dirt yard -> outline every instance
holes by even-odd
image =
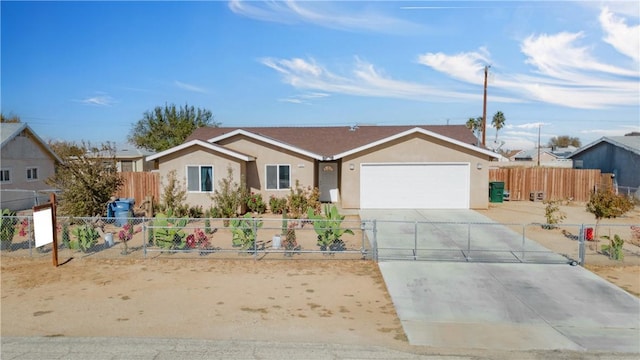
[[[155,337],[252,340],[375,345],[404,350],[434,352],[409,346],[378,268],[374,262],[359,259],[341,260],[327,256],[311,260],[287,260],[255,259],[236,260],[211,257],[177,258],[156,257],[142,258],[139,252],[114,258],[95,256],[69,256],[64,252],[59,260],[67,262],[55,268],[49,254],[30,257],[18,256],[13,252],[1,256],[1,336],[84,336]],[[588,268],[636,296],[640,295],[640,270],[637,245],[626,244],[624,262],[613,261],[594,250],[587,257]],[[525,202],[491,204],[490,209],[482,213],[497,221],[507,223],[544,223],[544,207],[541,203]],[[574,227],[546,230],[538,226],[527,227],[527,236],[556,251],[563,252],[576,246]],[[561,206],[567,217],[562,223],[571,224],[594,221],[591,214],[584,212],[584,206]],[[637,209],[625,218],[611,220],[620,224],[640,224],[640,213]],[[491,358],[513,358],[514,353]]]

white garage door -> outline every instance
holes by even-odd
[[[470,179],[470,163],[408,163],[388,164],[361,164],[360,197],[360,207],[364,209],[406,209],[410,208],[429,209],[469,209]]]

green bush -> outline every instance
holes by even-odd
[[[100,235],[96,229],[89,225],[81,225],[83,226],[78,226],[72,230],[72,234],[75,236],[75,240],[70,241],[70,248],[75,250],[79,250],[83,252],[88,252],[96,245]]]
[[[250,214],[246,214],[243,218],[239,219],[235,218],[230,221],[232,236],[232,243],[233,247],[238,247],[244,250],[249,250],[254,248],[257,235],[257,230],[262,227],[263,223],[261,220],[252,218]]]
[[[186,244],[185,240],[186,234],[182,229],[188,224],[188,219],[183,217],[181,218],[175,218],[172,212],[168,210],[167,214],[161,213],[156,214],[153,224],[154,228],[153,233],[155,245],[164,249],[173,250],[183,249]]]
[[[287,212],[287,198],[279,198],[272,195],[269,200],[269,208],[272,214],[286,214]]]
[[[607,245],[601,245],[602,252],[608,255],[610,259],[617,260],[624,260],[624,255],[623,250],[624,240],[616,233],[612,239],[608,236],[602,236],[602,238],[607,239],[611,242]]]
[[[0,240],[2,249],[10,249],[13,239],[15,233],[16,227],[15,227],[18,222],[17,218],[15,217],[16,213],[7,209],[2,209],[2,219],[0,223]]]
[[[266,210],[266,204],[263,200],[262,195],[258,193],[258,194],[251,193],[248,197],[247,200],[246,204],[249,211],[254,212],[260,214],[264,214]]]
[[[551,229],[556,228],[556,225],[566,218],[566,215],[560,210],[559,205],[562,202],[559,200],[546,200],[542,202],[545,204],[545,212],[546,224],[542,227],[546,229]]]
[[[304,188],[301,187],[298,180],[296,180],[295,187],[290,190],[290,194],[287,198],[287,204],[290,216],[297,219],[301,218],[307,214],[307,210],[311,208],[314,214],[318,214],[320,211],[321,204],[319,200],[319,189],[310,187]]]
[[[342,237],[345,234],[349,234],[353,235],[355,233],[350,229],[343,229],[341,226],[345,216],[339,214],[337,207],[334,204],[333,206],[325,205],[324,216],[315,214],[312,208],[308,208],[308,218],[313,221],[314,229],[318,235],[317,239],[317,244],[322,251],[342,251],[346,249]]]
[[[224,225],[228,227],[228,219],[236,217],[240,211],[243,211],[242,207],[245,203],[248,196],[248,193],[244,179],[242,179],[240,184],[234,182],[233,171],[230,166],[227,170],[227,177],[220,180],[216,188],[212,197],[216,207],[220,210],[223,219],[225,217]]]

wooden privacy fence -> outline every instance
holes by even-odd
[[[509,192],[510,200],[530,200],[530,193],[541,194],[545,200],[554,200],[569,199],[580,202],[588,202],[591,191],[597,188],[612,188],[611,174],[603,174],[597,169],[585,169],[551,168],[541,167],[539,168],[502,168],[489,170],[489,181],[495,181],[504,182],[504,189]]]
[[[124,181],[123,186],[119,189],[114,196],[118,198],[135,198],[135,206],[140,206],[147,196],[151,196],[157,202],[159,198],[160,186],[160,174],[156,172],[122,172],[121,175]]]

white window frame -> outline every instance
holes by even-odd
[[[8,184],[12,182],[12,178],[11,169],[9,168],[2,168],[1,167],[0,172],[2,172],[2,178],[0,179],[0,183],[4,184]],[[8,177],[8,178],[6,181],[4,178],[5,171],[7,173]]]
[[[214,192],[215,187],[214,182],[214,174],[215,174],[213,165],[187,165],[185,169],[185,173],[187,192],[190,193],[209,193]],[[201,177],[202,173],[202,168],[211,168],[211,190],[202,190],[203,186]],[[189,189],[189,168],[198,168],[198,190],[193,190]]]
[[[291,178],[292,176],[292,166],[289,164],[265,164],[265,190],[290,190],[292,182]],[[288,167],[289,171],[288,172],[288,179],[289,187],[280,187],[280,169],[284,166]],[[269,182],[268,171],[269,167],[273,167],[276,166],[276,188],[269,188]]]
[[[25,176],[27,181],[38,181],[39,179],[39,171],[40,173],[39,167],[35,166],[30,166],[32,167],[27,167],[26,170]],[[35,169],[35,178],[33,175]]]

